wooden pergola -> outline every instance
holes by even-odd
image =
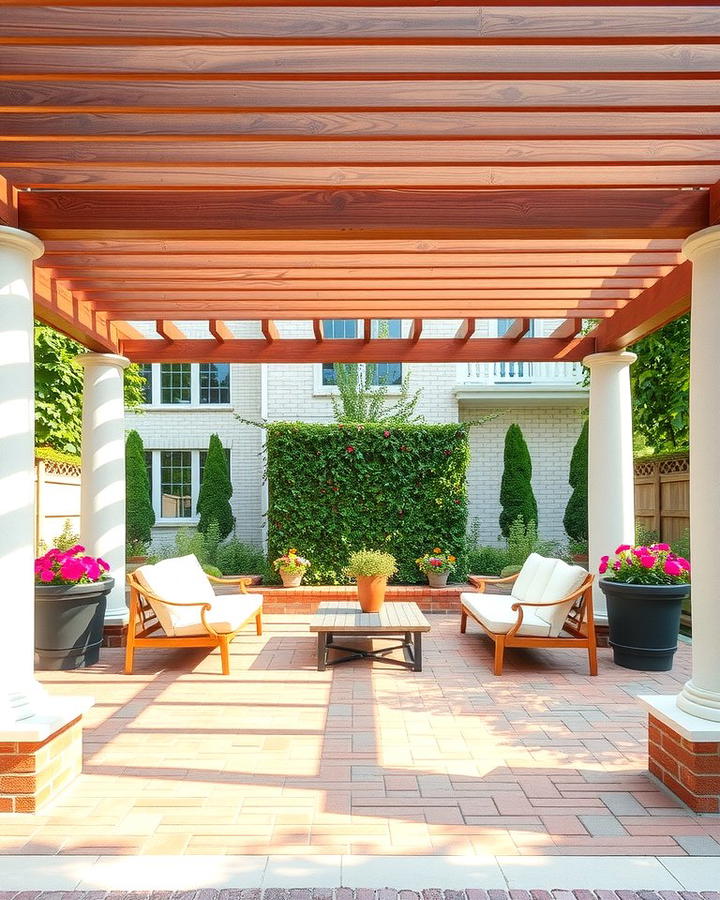
[[[690,309],[690,264],[681,261],[681,240],[720,218],[720,7],[708,2],[565,3],[438,0],[424,5],[374,0],[353,4],[323,0],[215,0],[212,7],[189,0],[79,0],[61,8],[30,0],[4,0],[0,24],[0,220],[41,237],[46,253],[35,265],[35,315],[90,347],[144,361],[310,362],[329,358],[321,320],[356,317],[367,322],[362,338],[332,342],[332,358],[345,361],[580,360],[588,353],[622,348]],[[414,321],[407,339],[372,339],[371,321],[379,317]],[[464,322],[452,340],[423,336],[424,319],[460,319]],[[502,339],[474,337],[476,317],[514,319]],[[278,321],[312,320],[314,338],[282,339]],[[563,320],[549,338],[527,337],[533,317]],[[260,322],[256,339],[237,339],[229,322]],[[182,330],[188,320],[209,323],[209,339],[191,340]],[[152,341],[130,323],[156,322]],[[598,320],[593,330],[581,337],[583,320]]]

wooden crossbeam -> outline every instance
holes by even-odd
[[[160,319],[156,320],[156,330],[159,336],[165,341],[171,342],[185,339],[185,334],[171,321]]]
[[[363,338],[365,342],[369,342],[372,338],[372,319],[364,318],[363,321]]]
[[[324,339],[324,325],[321,319],[314,318],[312,321],[313,331],[316,342],[322,342]]]
[[[412,342],[416,342],[420,340],[422,334],[423,328],[423,318],[414,318],[412,321],[409,338]]]
[[[476,318],[465,318],[459,328],[455,336],[457,340],[467,341],[472,337],[476,329]]]
[[[233,338],[233,334],[223,321],[214,319],[209,319],[208,326],[210,332],[218,343],[222,343]]]
[[[686,261],[637,297],[622,310],[617,311],[611,318],[599,324],[589,335],[595,340],[598,352],[623,349],[684,314],[690,310],[692,283],[692,263]]]
[[[93,310],[90,304],[81,301],[67,288],[54,282],[46,271],[36,270],[34,280],[34,311],[37,318],[93,351],[118,353],[119,335],[115,324],[107,314]]]
[[[279,339],[279,333],[275,322],[269,319],[261,319],[261,330],[264,337],[267,342],[272,342]]]
[[[432,191],[336,190],[295,192],[255,190],[242,192],[219,190],[211,192],[179,191],[56,191],[18,194],[18,220],[20,227],[47,239],[113,237],[180,238],[210,241],[246,237],[274,240],[283,232],[299,237],[346,239],[359,236],[379,238],[481,238],[502,237],[508,241],[536,237],[541,233],[548,238],[628,237],[683,238],[708,224],[708,192],[664,190],[636,191],[596,189],[591,196],[585,191],[539,189],[527,191]]]
[[[389,359],[402,362],[493,361],[577,361],[594,350],[595,342],[588,338],[566,340],[528,338],[522,341],[484,338],[470,340],[425,338],[417,341],[405,339],[389,339],[367,342],[361,339],[332,341],[332,358],[339,363],[383,362]],[[213,340],[188,340],[170,343],[148,340],[130,340],[122,342],[122,352],[134,361],[155,362],[250,362],[315,363],[327,361],[329,343],[306,339],[285,339],[271,342],[255,339],[235,339],[219,344]]]
[[[582,318],[573,317],[566,319],[552,331],[549,337],[554,338],[567,338],[572,337],[579,333],[582,329]]]
[[[525,336],[530,331],[532,319],[528,318],[518,318],[513,320],[502,336],[506,339],[511,340],[519,340]]]

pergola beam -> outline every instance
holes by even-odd
[[[210,319],[208,322],[208,329],[218,343],[222,343],[233,338],[233,334],[222,320]]]
[[[104,191],[69,191],[21,193],[18,197],[19,226],[46,239],[115,237],[157,238],[170,237],[207,241],[207,250],[214,240],[248,237],[276,240],[281,233],[325,239],[417,237],[419,221],[426,237],[461,238],[502,238],[513,241],[537,236],[540,229],[547,238],[633,237],[682,238],[708,224],[708,192],[666,190],[632,191],[597,189],[592,192],[565,190],[501,191],[343,190],[315,191],[150,191],[128,192]]]
[[[518,340],[524,337],[530,330],[532,320],[529,318],[518,318],[513,320],[502,336],[504,338],[508,340]]]
[[[282,363],[305,362],[327,362],[329,352],[334,361],[350,363],[361,362],[384,362],[390,359],[401,362],[494,361],[504,360],[541,361],[578,361],[594,349],[594,341],[587,338],[570,340],[527,338],[521,341],[486,338],[468,340],[435,338],[425,338],[417,341],[406,339],[385,339],[366,342],[362,339],[321,341],[310,339],[285,339],[271,342],[255,339],[233,339],[219,344],[213,340],[186,340],[168,343],[156,340],[127,340],[122,342],[122,352],[132,360],[148,362],[178,362],[195,361],[218,362],[277,362]]]
[[[549,336],[551,338],[569,338],[574,336],[582,330],[582,318],[573,317],[565,319],[565,320],[553,330]]]

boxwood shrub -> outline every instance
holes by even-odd
[[[453,579],[463,581],[466,571],[467,488],[466,475],[469,460],[468,425],[384,424],[349,425],[284,422],[267,424],[268,547],[271,560],[293,547],[313,562],[305,577],[305,583],[348,583],[343,571],[351,552],[364,548],[386,551],[395,557],[399,566],[395,581],[407,583],[425,582],[414,560],[437,546],[457,555],[459,565]]]

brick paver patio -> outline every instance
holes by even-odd
[[[425,670],[419,674],[364,661],[319,673],[315,669],[315,638],[307,632],[307,615],[268,615],[262,638],[247,630],[232,645],[232,675],[222,678],[218,654],[184,650],[138,652],[135,676],[121,675],[122,651],[104,650],[101,664],[87,670],[41,675],[50,692],[94,694],[97,703],[87,717],[85,774],[43,815],[17,815],[0,829],[0,850],[7,854],[181,854],[579,854],[713,855],[720,852],[720,818],[692,815],[646,776],[646,716],[634,698],[638,693],[676,692],[689,674],[690,648],[681,646],[673,673],[653,675],[615,668],[608,650],[600,650],[600,676],[590,679],[583,651],[509,651],[505,676],[491,676],[491,643],[476,632],[461,637],[457,615],[431,615],[432,630],[425,643]]]

